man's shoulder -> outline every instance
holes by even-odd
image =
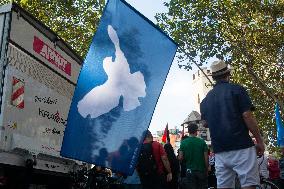
[[[191,137],[189,136],[183,140],[182,143],[186,143],[190,141],[191,139]]]
[[[225,83],[227,84],[222,86],[224,87],[218,88],[216,91],[215,90],[213,95],[211,95],[213,99],[217,95],[219,96],[221,93],[221,97],[223,95],[227,96],[226,95],[234,94],[235,95],[241,95],[245,94],[246,90],[245,87],[239,84],[233,83]]]
[[[242,85],[233,83],[228,83],[228,85],[231,89],[236,90],[245,90],[245,89]]]
[[[160,143],[156,141],[152,141],[152,145],[162,145]]]
[[[211,97],[213,93],[214,95],[214,89],[213,89],[209,91],[201,102],[200,104],[200,108],[202,109],[205,108],[207,103],[208,99],[210,99],[210,95]]]
[[[216,93],[218,93],[219,89],[215,87],[213,89],[208,92],[203,100],[201,101],[200,106],[200,107],[205,106],[206,106],[207,102],[210,101],[211,98],[215,96]]]
[[[152,147],[154,151],[157,150],[164,149],[162,144],[156,141],[153,141],[152,143]]]
[[[199,137],[189,137],[187,138],[181,142],[184,143],[196,143],[194,142],[202,143],[206,143],[205,140]]]
[[[189,137],[185,139],[181,141],[181,142],[180,146],[183,147],[187,145],[189,142],[190,144],[190,137]]]
[[[194,137],[196,138],[198,142],[206,144],[205,140],[199,137]]]
[[[198,146],[200,148],[205,149],[207,145],[205,141],[206,140],[201,139],[203,138],[197,137],[191,137],[187,138],[184,142],[183,140],[184,144],[183,145],[184,149],[191,149],[192,146]]]

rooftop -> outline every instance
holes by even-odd
[[[187,124],[191,122],[199,122],[201,119],[201,115],[196,111],[192,111],[184,121],[181,125]]]

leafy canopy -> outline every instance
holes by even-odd
[[[180,66],[188,70],[195,64],[199,66],[207,64],[210,57],[216,57],[224,60],[232,65],[234,70],[232,76],[233,81],[244,85],[248,90],[257,109],[256,114],[259,124],[268,140],[267,143],[272,147],[276,145],[276,130],[274,118],[274,106],[277,101],[281,107],[283,113],[284,108],[283,104],[284,94],[284,11],[284,0],[278,0],[216,0],[172,0],[168,3],[165,3],[169,10],[167,13],[161,13],[156,15],[159,26],[171,36],[179,45],[178,49]]]
[[[74,49],[76,50],[78,54],[84,57],[87,52],[90,43],[98,25],[99,20],[103,9],[105,4],[105,0],[74,0],[59,0],[55,1],[51,0],[15,0],[16,4],[17,3],[56,33]],[[0,5],[5,4],[10,2],[10,0],[1,0]]]

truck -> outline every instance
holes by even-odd
[[[30,188],[67,188],[70,184],[70,172],[80,169],[85,166],[84,163],[75,160],[64,158],[60,156],[60,151],[65,129],[67,122],[67,118],[73,95],[82,63],[83,62],[80,56],[54,32],[18,5],[14,3],[0,6],[0,185],[5,185],[9,188],[24,188],[28,183]]]

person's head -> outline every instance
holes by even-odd
[[[218,81],[223,80],[227,80],[228,82],[230,74],[230,69],[229,69],[227,64],[222,60],[217,60],[219,61],[214,61],[211,65],[211,67],[210,65],[213,80]]]
[[[102,148],[101,150],[100,148],[99,155],[101,158],[106,158],[108,156],[108,152],[106,148]]]
[[[130,148],[136,148],[139,142],[137,138],[136,137],[132,137],[128,139],[127,142],[127,143]]]
[[[152,134],[148,129],[146,133],[145,140],[147,142],[152,142],[153,140],[153,135]]]
[[[189,134],[192,135],[197,135],[197,132],[198,128],[197,124],[191,123],[190,125],[189,123],[188,130]]]

